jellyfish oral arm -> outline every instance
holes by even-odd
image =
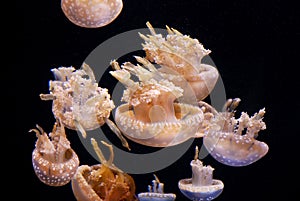
[[[120,130],[115,124],[114,122],[107,118],[105,118],[105,121],[106,123],[113,132],[113,133],[117,135],[117,136],[121,141],[122,145],[130,151],[131,150],[128,143],[126,139],[123,135]]]

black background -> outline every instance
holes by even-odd
[[[296,97],[299,92],[297,74],[299,51],[297,45],[299,41],[299,8],[295,3],[287,1],[229,0],[188,0],[184,1],[156,0],[125,0],[123,10],[116,20],[104,27],[95,29],[88,29],[76,26],[67,19],[61,10],[60,1],[48,0],[38,1],[17,2],[18,29],[16,33],[17,51],[16,57],[12,62],[19,68],[14,68],[19,80],[12,85],[18,92],[10,90],[6,93],[17,105],[17,112],[12,119],[18,121],[17,131],[13,136],[12,147],[4,153],[12,162],[8,170],[16,168],[8,186],[17,190],[12,196],[21,196],[23,200],[75,200],[70,184],[62,187],[49,187],[40,182],[35,175],[31,163],[31,155],[36,140],[35,135],[28,133],[29,129],[34,128],[37,123],[47,132],[51,130],[54,120],[51,110],[51,103],[39,100],[39,93],[48,93],[48,81],[53,78],[50,69],[62,66],[71,66],[79,67],[92,50],[104,41],[120,33],[134,29],[146,28],[145,22],[149,20],[154,27],[163,28],[167,25],[197,39],[208,49],[213,50],[210,55],[217,67],[223,80],[228,98],[238,97],[242,100],[237,112],[245,111],[252,114],[265,106],[266,110],[265,121],[268,128],[260,133],[259,140],[266,142],[270,148],[268,154],[257,162],[245,167],[230,167],[219,163],[209,156],[204,159],[204,164],[215,168],[214,178],[222,180],[225,186],[224,191],[216,200],[231,200],[256,201],[280,199],[288,200],[297,194],[294,181],[299,169],[296,164],[299,160],[298,142],[299,136],[298,126],[299,118],[296,114],[299,110],[299,102]],[[176,200],[188,200],[179,191],[177,183],[180,179],[192,177],[189,162],[193,158],[194,145],[173,165],[155,173],[165,185],[165,191],[176,193]],[[68,136],[72,146],[80,157],[81,164],[93,165],[97,163],[82,146],[76,132],[68,130]],[[153,178],[153,173],[132,176],[136,181],[137,193],[147,191],[147,186]],[[146,152],[156,150],[138,145],[130,141],[133,151],[142,149]],[[117,142],[104,125],[102,130],[106,130],[111,140]],[[195,139],[194,144],[201,145],[202,139]],[[106,81],[101,87],[109,87]],[[9,154],[13,149],[18,154]],[[22,194],[17,192],[26,189]]]

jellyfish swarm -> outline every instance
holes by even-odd
[[[175,145],[183,142],[194,136],[197,130],[199,125],[203,118],[203,114],[201,110],[198,106],[182,103],[175,103],[175,100],[182,95],[183,90],[161,76],[157,70],[146,58],[136,57],[137,61],[141,64],[135,65],[129,62],[124,63],[120,68],[119,64],[115,61],[112,61],[111,64],[115,70],[110,72],[113,76],[121,82],[126,88],[123,93],[122,100],[128,103],[126,103],[121,105],[116,108],[115,119],[116,123],[125,136],[134,141],[141,144],[154,147],[163,147]],[[140,81],[136,82],[131,79],[131,74],[135,75]]]
[[[99,87],[92,70],[87,64],[83,63],[82,68],[77,70],[73,67],[63,67],[55,68],[51,70],[55,76],[55,80],[49,80],[49,94],[40,94],[40,98],[43,100],[52,100],[52,111],[55,117],[61,120],[61,123],[66,127],[70,129],[79,131],[85,139],[86,135],[86,131],[96,129],[106,123],[122,142],[123,146],[129,148],[126,139],[124,138],[119,130],[109,118],[111,112],[115,105],[111,99],[107,89]]]
[[[213,179],[213,173],[214,169],[210,166],[204,166],[202,162],[198,158],[198,148],[196,145],[194,161],[193,159],[190,164],[192,168],[192,178],[186,179],[182,179],[178,182],[178,186],[180,190],[185,196],[191,200],[196,201],[209,201],[214,199],[220,195],[222,193],[224,186],[223,182],[220,180]]]
[[[116,19],[121,12],[123,7],[123,3],[122,0],[61,0],[61,7],[66,17],[73,23],[81,27],[90,28],[97,28],[105,26],[109,24]]]
[[[140,34],[140,36],[145,42],[142,46],[146,53],[146,59],[162,66],[156,70],[161,77],[172,82],[175,86],[183,89],[182,95],[186,101],[190,99],[189,94],[195,95],[203,114],[203,121],[200,122],[197,132],[193,137],[204,137],[203,142],[205,146],[213,157],[220,162],[227,165],[236,166],[242,166],[250,164],[262,158],[268,151],[268,146],[263,142],[256,140],[259,131],[266,128],[265,124],[262,119],[266,110],[262,109],[251,117],[244,111],[239,119],[234,119],[234,108],[239,104],[239,99],[228,99],[225,105],[225,112],[219,112],[207,103],[202,100],[208,96],[214,87],[219,75],[217,70],[212,66],[201,63],[203,57],[208,55],[211,51],[205,49],[199,41],[181,33],[175,29],[167,27],[168,34],[165,38],[160,34],[156,33],[151,24],[146,22],[151,34],[147,35]],[[246,127],[246,134],[241,134]],[[182,81],[186,81],[188,85]]]
[[[256,161],[265,156],[269,149],[267,144],[263,142],[256,140],[259,131],[266,129],[266,125],[263,119],[265,113],[265,109],[262,109],[257,113],[250,117],[246,112],[242,112],[240,118],[237,119],[234,117],[235,113],[235,109],[238,105],[241,99],[237,98],[235,99],[228,99],[224,107],[223,112],[214,112],[215,116],[211,118],[210,124],[210,128],[203,138],[203,143],[206,148],[213,157],[218,161],[224,164],[231,166],[243,166],[248,165]],[[246,128],[246,131],[243,135],[243,132]]]
[[[109,147],[111,154],[109,160],[106,160],[101,151],[96,140],[93,138],[91,138],[91,142],[96,153],[101,163],[102,164],[91,165],[93,166],[83,165],[79,166],[75,175],[72,180],[72,188],[74,195],[78,201],[137,201],[135,194],[135,183],[132,177],[116,167],[113,163],[114,154],[112,146],[103,141],[101,141],[104,145]]]
[[[190,96],[191,92],[195,96],[198,101],[205,99],[212,91],[218,79],[219,74],[216,68],[210,65],[202,63],[203,57],[207,56],[211,51],[204,48],[202,44],[197,39],[193,39],[186,35],[184,35],[175,29],[166,26],[168,33],[166,37],[156,33],[151,24],[148,21],[146,24],[150,31],[151,35],[146,35],[140,34],[141,38],[144,39],[143,49],[146,53],[146,58],[150,61],[160,65],[159,71],[164,78],[172,81],[174,84],[183,88],[185,97]]]
[[[54,124],[52,132],[48,136],[38,124],[36,129],[31,129],[30,132],[35,132],[38,139],[37,139],[34,150],[32,154],[32,162],[35,173],[40,181],[50,186],[61,186],[65,185],[70,182],[73,176],[74,176],[79,165],[79,159],[75,151],[71,148],[70,143],[66,136],[64,126],[58,121]]]

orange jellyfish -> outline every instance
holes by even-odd
[[[110,71],[111,74],[123,84],[126,88],[123,93],[122,100],[127,103],[121,105],[116,108],[115,117],[116,123],[125,136],[134,141],[141,144],[154,147],[163,147],[176,145],[196,136],[196,132],[204,117],[201,109],[197,106],[190,104],[176,102],[178,98],[184,94],[182,88],[176,86],[171,82],[163,78],[157,70],[147,59],[139,57],[135,57],[141,65],[134,65],[129,62],[124,63],[120,68],[119,64],[115,61],[111,62],[115,71]],[[139,78],[139,82],[136,82],[131,79],[131,74]]]
[[[71,148],[70,143],[66,136],[64,126],[58,121],[54,124],[52,132],[48,135],[38,124],[36,129],[31,129],[30,132],[35,132],[38,139],[37,139],[34,150],[32,154],[32,163],[35,173],[40,180],[44,183],[50,186],[61,186],[65,185],[70,182],[76,171],[79,165],[79,159],[75,151]]]
[[[61,7],[64,13],[69,20],[73,23],[79,26],[87,28],[97,28],[105,26],[115,20],[120,13],[123,7],[123,3],[122,0],[61,0]]]
[[[82,165],[78,168],[76,173],[73,178],[71,184],[74,195],[78,201],[137,201],[135,193],[136,188],[135,183],[132,177],[115,166],[113,163],[114,154],[112,146],[103,141],[101,141],[105,146],[109,147],[110,151],[110,157],[107,161],[98,145],[97,141],[93,138],[91,138],[91,142],[96,153],[101,163],[90,166],[86,165]]]
[[[109,118],[111,111],[116,107],[111,99],[107,89],[99,87],[92,69],[85,63],[83,63],[82,68],[76,70],[74,67],[63,67],[55,68],[51,70],[55,76],[55,80],[49,80],[49,94],[40,94],[40,99],[47,101],[52,101],[52,111],[55,117],[61,120],[61,123],[66,127],[70,129],[79,131],[85,139],[86,137],[86,131],[94,130],[106,123],[122,142],[123,146],[130,149],[126,140],[122,135],[120,131],[114,123]]]
[[[239,97],[234,99],[228,99],[224,107],[224,111],[218,113],[214,112],[215,116],[211,119],[208,132],[206,132],[203,138],[203,143],[212,156],[218,161],[223,164],[231,166],[245,166],[255,162],[260,159],[266,155],[269,149],[268,145],[265,143],[256,139],[260,130],[266,129],[266,125],[263,119],[265,112],[264,108],[260,110],[251,117],[246,113],[242,111],[240,118],[237,119],[234,117],[235,113],[235,109],[238,105],[240,101]]]
[[[151,24],[148,21],[146,24],[152,34],[146,36],[142,34],[139,36],[146,42],[142,44],[143,48],[146,53],[146,58],[152,62],[161,65],[160,71],[162,76],[172,81],[176,85],[184,89],[184,96],[188,96],[192,93],[196,96],[197,100],[200,101],[206,98],[212,91],[218,79],[219,75],[218,71],[214,66],[202,63],[203,57],[207,56],[211,51],[204,48],[202,44],[199,41],[181,33],[175,29],[166,26],[168,33],[166,37],[164,37],[160,34],[156,33]],[[191,92],[187,89],[191,88],[193,92]],[[184,78],[184,82],[182,82],[182,78]],[[185,85],[187,81],[189,85]]]

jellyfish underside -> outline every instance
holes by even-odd
[[[117,107],[115,115],[115,120],[117,125],[127,138],[131,139],[131,140],[144,145],[155,147],[163,147],[176,145],[181,143],[195,136],[197,129],[198,124],[201,122],[202,116],[201,110],[193,106],[188,105],[184,104],[179,104],[175,103],[174,106],[175,117],[179,117],[173,122],[168,122],[160,121],[162,122],[145,123],[137,119],[135,115],[133,110],[127,109],[130,108],[128,104],[124,104]]]
[[[123,3],[122,0],[93,0],[85,1],[81,0],[77,1],[73,0],[61,0],[61,7],[66,17],[73,23],[81,27],[90,28],[97,28],[105,26],[109,24],[116,19],[121,12],[123,7]]]
[[[89,166],[87,165],[83,165],[79,167],[76,174],[72,180],[72,189],[75,196],[78,201],[95,201],[93,200],[102,201],[132,201],[136,200],[135,193],[135,185],[134,181],[131,176],[130,176],[119,169],[113,164],[113,151],[112,146],[102,141],[102,143],[110,148],[111,155],[108,161],[106,161],[95,139],[93,137],[91,140],[94,148],[101,163],[96,165]]]

